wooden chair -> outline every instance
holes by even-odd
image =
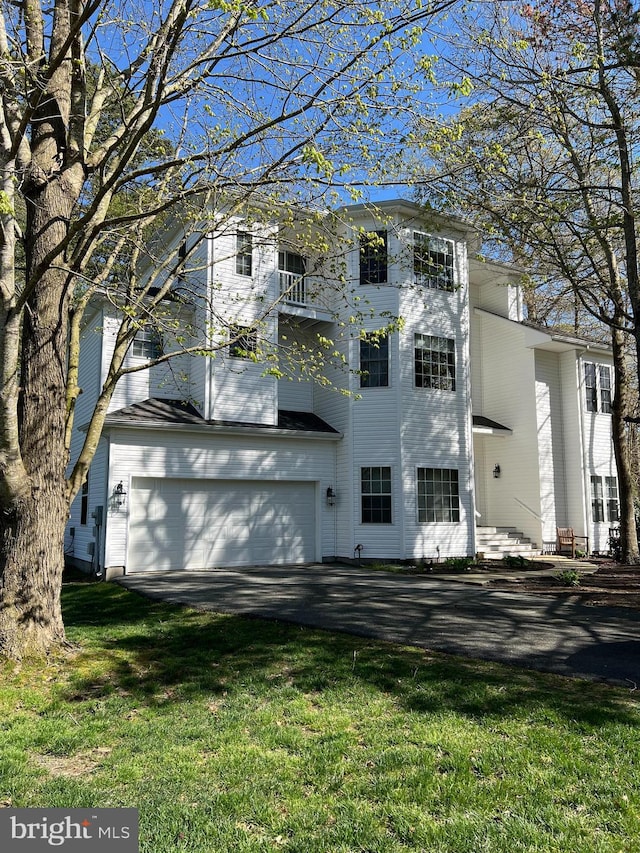
[[[580,550],[584,546],[585,553],[588,554],[589,550],[589,542],[588,537],[575,535],[573,528],[557,528],[556,554],[560,555],[566,553],[570,554],[573,560],[575,559],[577,543],[582,543]]]

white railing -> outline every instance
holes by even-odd
[[[518,498],[514,496],[514,500],[538,521],[541,523],[543,522],[543,518],[526,504]]]
[[[306,306],[306,295],[305,278],[298,273],[294,273],[283,271],[279,271],[279,282],[280,294],[286,303],[303,306]]]

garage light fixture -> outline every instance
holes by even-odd
[[[112,501],[113,505],[117,508],[121,508],[125,503],[127,493],[121,480],[114,488],[112,494]]]
[[[331,507],[335,506],[336,495],[332,487],[328,487],[326,493],[326,498],[327,506]]]

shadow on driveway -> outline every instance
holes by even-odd
[[[117,579],[119,583],[146,596],[206,610],[278,620],[369,637],[539,670],[633,686],[640,681],[640,613],[620,608],[590,607],[577,603],[528,594],[497,591],[431,577],[386,574],[358,568],[328,564],[307,566],[259,567],[136,574]]]

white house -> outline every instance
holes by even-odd
[[[236,219],[232,229],[206,236],[194,254],[192,289],[202,289],[203,300],[187,307],[213,326],[212,314],[232,338],[217,358],[181,355],[176,364],[128,374],[118,386],[86,485],[72,507],[66,542],[68,559],[111,575],[152,570],[317,562],[337,559],[434,560],[495,550],[496,554],[540,551],[554,543],[558,526],[589,537],[591,550],[606,550],[610,526],[618,517],[617,479],[611,437],[612,360],[608,348],[526,324],[516,269],[475,259],[476,235],[460,220],[428,216],[414,203],[395,201],[351,206],[331,216],[335,241],[322,257],[306,258],[283,228]],[[97,301],[83,334],[75,454],[108,364],[119,318],[110,304]],[[259,340],[317,357],[313,341],[319,333],[347,365],[325,367],[331,385],[311,381],[305,368],[283,367],[284,377],[251,358]],[[130,366],[152,357],[157,341],[141,332],[127,356]],[[275,306],[261,326],[252,327],[257,312],[273,302]],[[386,334],[369,336],[398,316],[403,321]]]

